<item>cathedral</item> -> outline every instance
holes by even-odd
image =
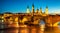
[[[31,12],[28,5],[27,8],[27,12],[25,13],[32,13],[41,14],[39,15],[44,14],[48,14],[48,7],[47,5],[44,13],[42,12],[42,8],[39,9],[41,10],[37,9],[36,10],[35,12],[34,7],[34,3],[32,6],[32,10]]]
[[[25,23],[28,23],[28,24],[39,24],[42,19],[47,24],[47,27],[49,25],[49,26],[52,26],[52,24],[54,24],[54,26],[56,25],[54,23],[56,23],[57,21],[60,21],[60,15],[50,15],[50,14],[48,14],[48,6],[46,6],[45,12],[42,12],[42,8],[39,9],[36,9],[36,11],[34,10],[34,5],[32,5],[32,10],[29,9],[29,6],[27,6],[27,10],[26,10],[26,13],[9,13],[9,12],[7,12],[3,14],[0,14],[0,21],[6,24],[9,24],[9,27],[12,27],[16,25],[18,27],[18,24],[25,24]],[[15,24],[15,25],[12,24]],[[57,18],[57,17],[59,17]],[[52,23],[53,22],[53,23]],[[50,24],[50,25],[49,24]],[[13,26],[12,26],[13,25]]]
[[[34,8],[34,4],[32,4],[32,8],[31,12],[28,5],[27,8],[26,13],[11,13],[7,12],[2,15],[4,22],[10,22],[10,18],[13,22],[14,19],[14,23],[16,20],[18,23],[18,18],[20,20],[21,18],[23,21],[25,16],[27,19],[30,19],[34,16],[34,15],[39,17],[40,16],[48,16],[48,6],[46,6],[45,12],[42,12],[42,8],[39,9],[41,10],[37,9],[36,10],[35,12]],[[30,18],[27,17],[32,17]]]

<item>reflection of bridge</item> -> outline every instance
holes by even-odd
[[[14,22],[13,23],[17,22],[20,23],[24,23],[22,24],[27,23],[31,24],[29,23],[34,24],[39,24],[40,22],[39,21],[43,20],[45,22],[46,26],[51,26],[56,24],[56,22],[60,21],[60,15],[52,15],[48,14],[48,7],[46,7],[46,9],[44,13],[43,14],[42,9],[41,7],[39,12],[38,8],[35,13],[34,10],[34,5],[32,5],[32,11],[31,13],[28,6],[27,9],[27,13],[15,13],[17,14],[6,13],[3,15],[4,19],[4,22],[10,23]]]

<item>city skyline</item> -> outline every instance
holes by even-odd
[[[23,13],[21,12],[25,13],[27,9],[27,7],[28,5],[31,12],[32,8],[32,4],[34,4],[34,6],[35,12],[38,7],[39,11],[41,6],[43,12],[45,12],[46,6],[48,6],[48,9],[49,13],[60,12],[60,7],[59,3],[60,5],[60,0],[0,0],[0,13],[9,12],[16,13],[20,13],[18,12]]]

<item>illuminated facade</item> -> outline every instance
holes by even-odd
[[[9,24],[16,23],[17,23],[17,27],[18,25],[18,23],[25,24],[25,23],[32,24],[39,24],[40,22],[40,20],[42,20],[46,23],[44,24],[51,26],[51,24],[53,24],[58,21],[60,21],[60,15],[52,15],[48,14],[48,8],[47,6],[44,13],[42,12],[42,8],[39,9],[41,10],[37,9],[35,12],[34,7],[34,5],[32,5],[32,11],[30,11],[29,6],[27,6],[27,10],[26,11],[28,12],[24,13],[14,13],[16,14],[10,13],[5,13],[3,14],[4,22]],[[59,18],[56,18],[57,17]],[[53,20],[55,21],[52,21]]]

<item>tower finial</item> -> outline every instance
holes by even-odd
[[[42,8],[40,6],[40,10],[42,10]]]
[[[29,8],[29,6],[27,4],[27,8]]]
[[[48,8],[48,6],[46,4],[46,8]]]
[[[34,4],[32,4],[32,7],[34,7]]]

